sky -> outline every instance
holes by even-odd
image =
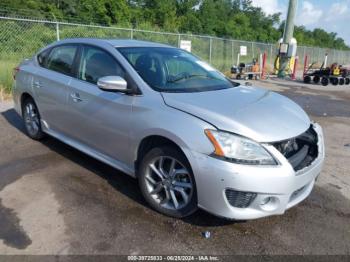
[[[350,45],[350,26],[348,25],[350,16],[350,0],[298,0],[298,9],[295,21],[296,25],[303,25],[308,29],[321,28],[329,32],[336,32],[339,37],[343,38],[348,45]],[[268,14],[272,14],[278,12],[282,12],[281,20],[285,20],[288,7],[289,0],[252,0],[253,5],[260,7]]]

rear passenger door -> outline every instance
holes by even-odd
[[[38,61],[39,65],[38,69],[34,74],[32,83],[36,101],[43,123],[43,127],[57,132],[67,134],[67,126],[66,117],[69,113],[67,110],[68,85],[72,79],[73,71],[73,65],[77,54],[78,46],[73,44],[66,44],[64,45],[56,46],[38,55]]]
[[[105,50],[98,47],[87,45],[81,45],[80,58],[77,64],[77,78],[71,81],[69,92],[69,113],[70,136],[76,140],[107,156],[125,163],[126,162],[129,149],[129,132],[131,112],[133,97],[119,92],[106,92],[98,88],[97,83],[98,79],[104,76],[119,76],[125,78],[126,73],[115,58]]]

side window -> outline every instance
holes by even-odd
[[[72,75],[72,70],[74,58],[77,50],[77,46],[65,45],[64,46],[60,46],[53,48],[49,55],[47,62],[46,68],[68,75]]]
[[[89,46],[84,46],[83,51],[81,57],[79,69],[78,74],[79,79],[95,84],[96,84],[99,78],[106,76],[120,76],[125,78],[125,73],[117,61],[109,54],[101,49]]]
[[[44,51],[39,54],[38,53],[37,59],[40,66],[45,67],[46,67],[47,63],[47,60],[51,49],[48,49]]]

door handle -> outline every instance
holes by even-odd
[[[74,102],[81,102],[82,100],[80,97],[79,93],[73,93],[70,95]]]
[[[34,87],[39,88],[41,88],[42,87],[40,82],[38,81],[34,81]]]

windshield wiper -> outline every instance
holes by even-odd
[[[170,83],[174,83],[182,80],[187,79],[198,77],[202,77],[210,79],[216,79],[216,78],[205,75],[197,74],[193,74],[189,75],[185,75],[178,78],[168,80],[167,82]]]

